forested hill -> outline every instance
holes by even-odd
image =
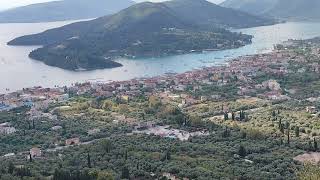
[[[58,21],[71,20],[86,19],[95,18],[115,13],[134,4],[134,1],[130,0],[60,0],[51,2],[41,3],[20,7],[0,12],[0,23],[19,23],[42,22],[47,22]]]
[[[205,29],[215,28],[223,26],[224,27],[231,27],[235,28],[240,27],[249,27],[265,25],[274,23],[274,21],[254,16],[227,8],[224,8],[204,0],[199,0],[195,1],[191,0],[174,0],[163,3],[154,3],[152,8],[147,8],[148,3],[143,3],[126,9],[112,16],[106,16],[93,20],[84,22],[80,22],[43,32],[39,34],[20,37],[8,43],[11,45],[45,45],[59,42],[69,38],[92,32],[111,31],[103,26],[114,27],[121,24],[129,30],[129,25],[137,22],[141,19],[149,19],[148,13],[151,9],[155,10],[155,7],[159,8],[166,9],[160,16],[165,15],[173,16],[173,19],[167,18],[168,22],[164,19],[161,19],[156,22],[152,22],[152,24],[144,24],[140,26],[141,30],[148,31],[144,26],[150,25],[154,28],[159,28],[162,23],[166,23],[173,22],[174,20],[179,24],[175,24],[172,27],[180,28],[182,21],[187,28],[195,27]],[[136,17],[136,21],[132,19]]]

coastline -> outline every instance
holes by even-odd
[[[102,81],[90,81],[94,79],[88,79],[88,81],[84,82],[77,82],[73,84],[83,84],[87,83],[96,84],[105,84],[120,83],[126,83],[132,81],[137,81],[142,80],[146,81],[154,79],[159,79],[176,76],[179,76],[190,73],[198,73],[202,71],[206,71],[218,68],[228,68],[231,64],[235,62],[240,61],[244,58],[252,58],[256,56],[267,55],[271,55],[275,50],[275,49],[268,53],[259,53],[257,54],[240,56],[235,58],[229,59],[225,59],[224,63],[217,64],[213,66],[196,68],[192,69],[192,70],[181,73],[170,73],[170,72],[160,75],[149,77],[145,77],[133,78],[128,80],[120,81],[111,81],[103,83],[100,82]],[[25,87],[22,89],[15,91],[7,93],[0,93],[0,95],[2,95],[19,92],[24,89],[31,89],[36,87],[39,88],[51,89],[48,87],[44,87],[37,85],[36,85],[32,87]],[[75,86],[54,86],[57,88],[65,88],[65,87],[69,88],[73,88]],[[82,72],[82,70],[77,70],[79,71],[74,71],[77,72]],[[97,78],[97,80],[101,80],[101,78]],[[39,61],[43,63],[45,62]],[[192,52],[195,53],[197,52]],[[88,70],[83,70],[86,71]]]

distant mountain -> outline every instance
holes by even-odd
[[[320,0],[278,0],[278,2],[271,10],[267,12],[267,14],[274,17],[278,17],[283,19],[294,20],[315,20],[319,21],[320,19]]]
[[[320,7],[320,0],[227,0],[221,4],[222,6],[239,10],[249,13],[261,16],[270,17],[279,19],[284,20],[309,20],[316,21],[320,20],[320,15],[319,11]]]
[[[231,8],[252,14],[257,15],[262,15],[266,13],[274,7],[275,5],[279,0],[227,0],[220,4],[220,5],[224,7]]]
[[[251,36],[242,34],[234,33],[220,27],[222,26],[243,27],[239,23],[246,22],[245,26],[262,25],[266,23],[260,18],[225,8],[221,8],[206,1],[202,0],[175,0],[175,1],[163,3],[154,3],[148,2],[136,4],[113,15],[109,16],[105,16],[94,20],[75,23],[59,28],[49,30],[39,34],[25,36],[15,39],[8,43],[10,45],[44,45],[44,47],[33,51],[30,55],[31,58],[42,61],[49,65],[71,70],[82,69],[93,69],[117,67],[119,64],[111,64],[112,60],[118,57],[149,57],[162,56],[207,50],[214,50],[240,47],[251,42]],[[188,11],[195,14],[198,13],[198,21],[190,15],[184,15]],[[226,15],[214,17],[220,11]],[[238,19],[239,24],[230,19],[232,15],[234,19]],[[209,6],[200,13],[201,8],[205,5]],[[210,12],[210,9],[218,11],[214,13]],[[230,17],[226,18],[230,12]],[[265,22],[270,22],[267,18]]]
[[[35,4],[30,5],[16,8],[0,12],[0,23],[19,23],[42,22],[60,21],[69,20],[86,19],[99,17],[115,13],[134,4],[134,1],[130,0],[60,0],[62,1],[57,1]]]
[[[258,26],[274,24],[276,22],[273,20],[264,18],[253,15],[236,10],[219,6],[215,4],[209,2],[205,0],[175,0],[169,1],[163,3],[175,11],[176,14],[189,20],[196,24],[202,25],[219,25],[225,27],[242,28]]]

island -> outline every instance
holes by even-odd
[[[163,3],[155,3],[147,2],[134,5],[113,15],[103,17],[89,21],[71,24],[60,28],[49,30],[39,34],[20,37],[13,40],[8,43],[10,45],[43,45],[45,46],[30,53],[30,58],[41,61],[48,65],[70,70],[89,70],[118,67],[121,65],[113,60],[119,58],[127,58],[158,57],[196,52],[221,50],[226,49],[237,48],[251,43],[252,36],[229,31],[225,27],[250,27],[275,23],[273,20],[262,18],[219,6],[203,0],[196,1],[188,0],[176,0]],[[193,16],[185,15],[193,11],[199,12],[196,19]]]

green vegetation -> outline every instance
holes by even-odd
[[[0,113],[0,123],[8,122],[19,131],[11,134],[0,136],[0,179],[93,179],[163,179],[171,175],[179,178],[200,179],[317,179],[319,166],[315,165],[303,165],[304,162],[317,161],[319,154],[320,127],[318,83],[320,47],[318,42],[310,48],[311,41],[299,41],[285,50],[278,47],[279,54],[264,55],[266,60],[271,55],[271,64],[257,73],[246,77],[242,74],[238,79],[236,73],[227,73],[224,68],[220,74],[199,72],[206,78],[192,81],[182,90],[172,89],[172,77],[156,85],[156,89],[144,88],[142,84],[132,84],[140,91],[134,96],[125,95],[130,91],[128,85],[114,90],[114,94],[108,97],[96,96],[94,88],[82,95],[71,95],[71,99],[65,102],[51,104],[44,112],[57,117],[29,118],[29,108],[22,108]],[[36,147],[42,149],[42,154],[33,158],[29,152],[30,148]],[[243,95],[239,87],[245,87],[250,90],[249,95]],[[69,142],[70,138],[79,138],[80,142]],[[281,62],[272,58],[285,55]],[[79,87],[91,87],[90,83]],[[264,94],[275,94],[269,98]],[[289,97],[283,100],[276,97]],[[305,91],[307,86],[313,89]],[[249,63],[250,59],[242,63]]]
[[[224,128],[217,126],[211,126],[210,131],[215,134],[204,138],[192,138],[187,142],[183,142],[176,140],[165,139],[154,136],[139,135],[115,137],[109,140],[95,143],[88,148],[87,146],[80,146],[74,147],[55,153],[47,153],[43,159],[38,159],[32,162],[18,161],[14,161],[15,164],[23,163],[26,167],[30,169],[33,175],[40,171],[39,177],[49,174],[56,174],[56,169],[74,173],[78,170],[92,172],[96,168],[105,170],[112,173],[115,178],[130,176],[134,178],[153,179],[152,172],[159,178],[165,171],[181,177],[205,179],[216,179],[220,177],[231,178],[261,178],[262,173],[265,179],[275,179],[279,178],[292,179],[295,177],[295,169],[301,167],[293,162],[291,158],[294,154],[298,154],[300,150],[294,150],[294,146],[290,147],[281,144],[280,139],[268,138],[258,139],[254,139],[250,137],[244,137],[239,129],[228,129],[228,135],[224,136]],[[88,153],[90,154],[91,168],[88,165]],[[241,142],[242,146],[238,146]]]

